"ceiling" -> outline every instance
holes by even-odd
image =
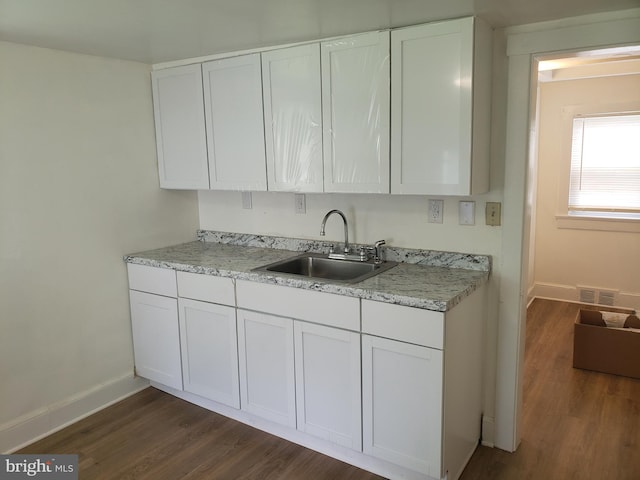
[[[0,0],[0,40],[153,64],[226,52],[315,39],[470,15],[478,15],[495,27],[511,26],[574,16],[640,7],[640,0],[54,0]]]

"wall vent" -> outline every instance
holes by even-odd
[[[615,304],[616,292],[614,291],[610,291],[602,290],[598,292],[598,301],[597,303],[601,305],[614,306]]]
[[[608,306],[615,306],[616,304],[618,292],[617,290],[611,290],[601,289],[597,287],[583,286],[578,285],[577,287],[579,298],[579,302],[583,303]]]
[[[579,295],[579,301],[582,303],[589,303],[593,304],[595,303],[596,293],[595,289],[593,289],[582,287],[578,287]]]

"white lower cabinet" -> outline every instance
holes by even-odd
[[[293,325],[294,320],[238,309],[238,323],[241,409],[274,422],[296,428],[296,420]]]
[[[137,265],[129,265],[130,294],[136,371],[170,393],[392,479],[457,479],[479,442],[482,411],[482,334],[485,288],[480,288],[445,313],[322,292],[198,274]]]
[[[227,306],[181,298],[178,301],[179,312],[180,336],[184,390],[235,408],[240,408],[236,318],[235,308]]]
[[[294,321],[297,424],[299,430],[349,448],[360,451],[362,447],[361,428],[360,334],[344,330],[298,321]]]
[[[145,292],[130,290],[130,301],[136,375],[158,382],[182,391],[182,375],[178,321],[177,299]]]
[[[363,449],[365,453],[436,478],[441,478],[442,432],[442,407],[443,351],[369,335],[362,335],[363,432]]]

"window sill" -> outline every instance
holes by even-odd
[[[616,232],[640,233],[640,218],[635,219],[629,218],[618,218],[590,216],[556,215],[556,226],[561,229],[571,229],[590,230]]]

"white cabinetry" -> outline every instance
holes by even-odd
[[[361,450],[361,398],[360,375],[360,318],[359,300],[355,298],[300,289],[238,280],[236,284],[238,306],[265,313],[238,311],[241,361],[241,380],[245,369],[248,377],[241,385],[249,392],[248,401],[255,403],[250,394],[252,385],[259,385],[258,390],[280,392],[277,400],[270,403],[281,406],[276,410],[293,414],[293,418],[280,416],[281,420],[301,431],[354,450]],[[251,364],[250,358],[243,360],[243,347],[249,356],[253,350],[261,353],[254,362],[255,368],[269,370],[251,378],[251,369],[242,366]],[[251,406],[253,412],[270,419],[271,412]],[[291,327],[295,333],[295,347],[285,339]],[[253,345],[246,338],[246,332],[252,328],[256,333]],[[266,345],[272,336],[276,345],[274,352]],[[285,398],[293,405],[292,410],[285,409]],[[243,393],[242,402],[245,409],[245,398]],[[293,363],[289,366],[290,354]],[[293,375],[295,363],[295,380]]]
[[[270,51],[262,53],[263,88],[266,155],[267,159],[268,190],[275,191],[323,192],[322,137],[322,122],[320,76],[320,49],[319,44],[306,45]]]
[[[199,64],[160,70],[152,72],[152,84],[159,176],[161,187],[179,189],[209,189],[209,180],[203,99],[203,91],[201,67]]]
[[[177,272],[178,302],[182,366],[184,390],[235,408],[240,408],[237,343],[236,315],[233,283],[231,279],[186,272]]]
[[[184,272],[128,264],[136,371],[176,396],[393,479],[457,479],[479,442],[482,408],[482,337],[485,288],[481,287],[447,312],[438,312],[370,300],[284,286]]]
[[[236,408],[240,408],[239,395],[236,319],[235,309],[231,307],[180,298],[178,303],[179,307],[180,332],[184,390]]]
[[[491,29],[479,19],[471,17],[379,32],[373,32],[322,42],[264,51],[152,72],[152,78],[160,183],[163,188],[412,194],[443,195],[467,195],[487,192],[489,185],[490,97],[491,91]]]
[[[241,404],[243,410],[269,420],[295,428],[296,424],[296,415],[294,361],[293,320],[239,309],[238,314],[239,354]]]
[[[321,43],[322,75],[323,134],[324,168],[324,192],[389,193],[389,113],[390,103],[389,31],[369,33]]]
[[[294,321],[297,415],[297,429],[357,451],[362,449],[361,429],[360,333],[303,322]]]
[[[202,70],[204,85],[204,103],[206,116],[210,185],[211,189],[244,190],[263,191],[267,189],[266,176],[260,53],[257,53],[203,63]]]
[[[465,195],[486,192],[488,187],[490,103],[491,35],[490,29],[478,19],[465,18],[393,30],[391,36],[392,71],[391,76],[392,93],[391,118],[391,193],[408,194]]]
[[[130,289],[130,300],[135,368],[138,375],[174,388],[182,391],[182,376],[176,292],[175,271],[132,264],[128,264],[128,270]]]
[[[437,478],[441,478],[442,395],[443,351],[363,334],[362,341],[363,357],[363,448],[365,453]]]
[[[482,335],[485,288],[479,288],[462,302],[446,313],[363,300],[362,309],[363,452],[431,477],[457,479],[478,444],[481,419]]]

